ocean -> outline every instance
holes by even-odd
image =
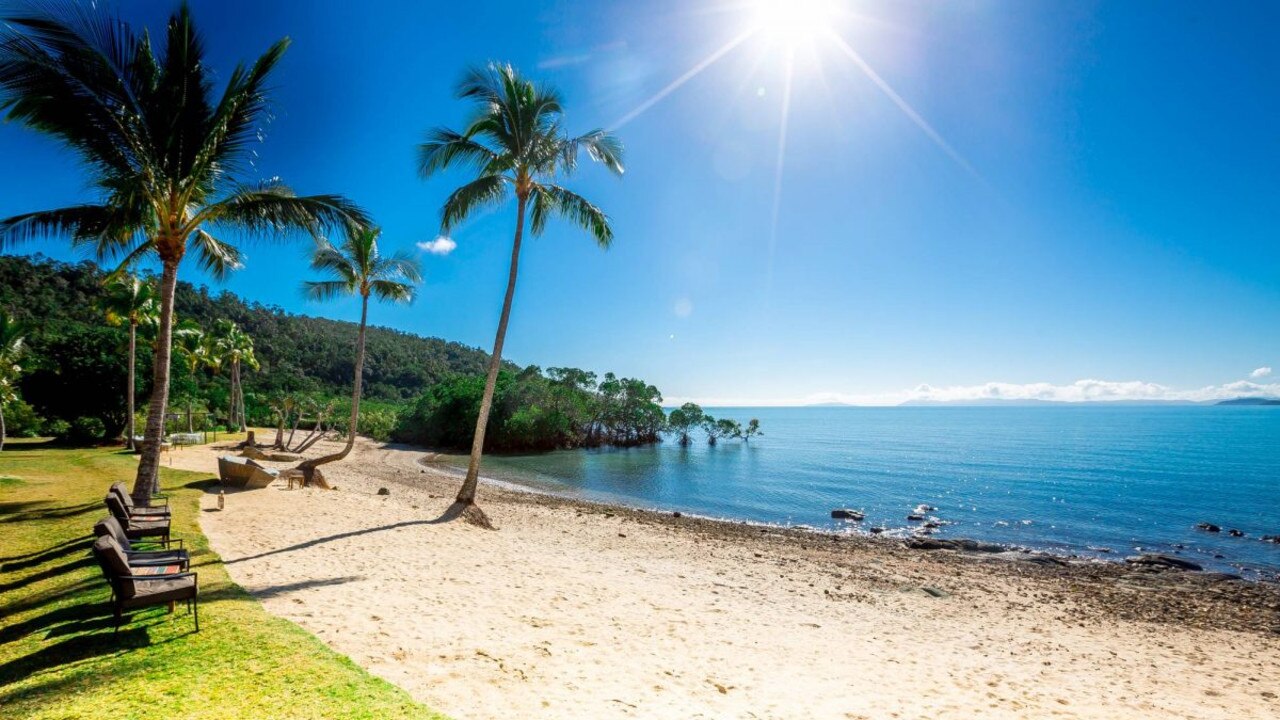
[[[764,435],[749,442],[731,439],[711,448],[699,434],[688,448],[671,440],[646,448],[561,451],[536,455],[485,457],[484,476],[599,501],[713,517],[859,533],[878,527],[891,536],[908,536],[922,524],[906,519],[920,503],[937,508],[926,513],[941,522],[936,537],[963,537],[1076,556],[1118,559],[1139,552],[1177,553],[1208,568],[1274,579],[1280,572],[1280,545],[1261,541],[1262,535],[1280,535],[1280,407],[1066,405],[1059,407],[899,407],[707,408],[716,417],[760,420]],[[861,509],[866,519],[856,523],[830,519],[833,508]],[[1219,534],[1195,528],[1201,521],[1221,526]]]

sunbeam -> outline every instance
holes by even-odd
[[[610,129],[618,129],[630,122],[686,83],[753,35],[757,30],[751,29],[739,35],[712,53],[651,97],[611,125]]]
[[[771,286],[773,267],[780,213],[787,135],[790,114],[795,60],[795,48],[788,48],[785,70],[785,76],[776,160],[767,271],[768,275],[768,286]]]
[[[957,151],[876,72],[838,33],[831,31],[829,35],[837,45],[876,87],[890,99],[894,104],[950,158],[977,179],[985,184],[985,181],[973,166]]]

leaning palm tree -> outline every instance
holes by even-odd
[[[135,450],[135,405],[137,333],[139,326],[153,324],[158,320],[159,310],[154,288],[134,275],[117,275],[109,277],[102,303],[108,324],[115,326],[127,325],[129,332],[127,396],[127,448],[131,451]]]
[[[304,291],[309,300],[324,301],[343,296],[359,295],[361,302],[361,316],[357,334],[352,401],[346,443],[340,452],[303,462],[297,468],[302,471],[305,485],[312,484],[316,467],[344,459],[352,450],[357,432],[361,394],[368,306],[370,297],[387,302],[412,302],[416,286],[422,280],[418,260],[406,254],[383,257],[378,248],[379,229],[364,229],[348,235],[339,248],[323,241],[318,244],[312,260],[312,269],[332,275],[334,279],[305,282]]]
[[[463,165],[475,171],[478,177],[453,192],[442,206],[442,232],[448,233],[481,208],[502,203],[514,194],[516,201],[516,222],[507,286],[479,410],[467,474],[455,502],[468,520],[489,528],[489,522],[475,502],[483,445],[516,284],[518,266],[527,213],[532,234],[540,236],[551,216],[560,216],[588,231],[600,247],[608,248],[614,238],[608,217],[600,208],[554,182],[574,172],[581,151],[616,174],[623,173],[621,144],[611,133],[598,129],[574,138],[564,133],[561,97],[555,89],[528,81],[509,65],[493,64],[467,71],[457,88],[457,97],[474,102],[477,115],[462,132],[437,127],[419,148],[420,173],[425,177],[453,166]]]
[[[6,427],[3,411],[4,405],[16,400],[17,395],[14,387],[21,370],[18,361],[25,348],[25,337],[29,329],[26,324],[14,319],[6,312],[0,309],[0,450],[3,450],[6,433]]]
[[[239,65],[230,73],[221,96],[214,95],[213,71],[186,5],[172,15],[158,53],[148,34],[137,35],[124,21],[85,5],[67,5],[64,12],[32,8],[0,20],[0,109],[12,120],[57,139],[80,156],[97,197],[87,204],[14,216],[0,221],[0,249],[31,239],[69,236],[74,245],[91,248],[101,258],[123,258],[124,267],[149,256],[160,261],[160,308],[152,388],[143,447],[132,495],[145,504],[157,475],[164,416],[168,399],[174,294],[180,262],[191,252],[204,269],[216,277],[240,266],[239,250],[212,234],[220,230],[262,232],[282,236],[301,231],[317,235],[327,229],[366,223],[362,210],[336,194],[299,197],[278,179],[250,185],[237,179],[237,173],[253,170],[251,162],[267,108],[267,83],[289,42],[281,39],[250,66]]]

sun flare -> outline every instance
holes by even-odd
[[[775,40],[791,45],[811,42],[830,29],[835,19],[835,8],[833,0],[757,0],[755,14],[755,30]]]

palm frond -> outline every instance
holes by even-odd
[[[330,280],[326,281],[305,281],[303,287],[304,296],[308,299],[320,302],[327,301],[335,298],[352,294],[356,288],[350,283],[340,280]]]
[[[6,249],[12,245],[42,239],[48,239],[61,236],[89,239],[99,236],[114,225],[114,209],[105,205],[86,204],[65,208],[27,213],[0,220],[0,249]]]
[[[613,173],[620,176],[624,173],[623,158],[624,150],[621,142],[614,134],[602,129],[597,129],[566,141],[562,144],[562,161],[567,172],[571,172],[576,168],[578,156],[584,149],[593,161],[600,163]]]
[[[498,154],[468,136],[446,128],[437,128],[429,132],[427,141],[419,145],[419,174],[425,178],[436,172],[457,164],[472,167],[483,172],[499,159]]]
[[[379,300],[393,302],[411,302],[415,295],[416,289],[414,284],[385,279],[381,279],[369,282],[370,293]]]
[[[498,203],[505,199],[510,180],[503,175],[485,175],[455,190],[446,200],[442,208],[441,219],[441,227],[444,232],[448,232],[481,207]]]
[[[206,207],[192,222],[192,226],[207,222],[256,233],[269,233],[282,238],[302,231],[319,237],[325,230],[355,231],[369,224],[369,219],[364,210],[344,197],[336,195],[297,196],[291,189],[280,183],[268,183],[255,187],[240,187],[229,197]]]
[[[224,280],[230,272],[241,269],[243,265],[242,256],[239,250],[234,246],[217,239],[204,230],[198,228],[190,235],[189,246],[196,254],[200,267],[218,281]]]
[[[554,185],[540,185],[535,188],[533,207],[531,213],[531,230],[536,235],[541,234],[548,219],[552,216],[559,216],[591,233],[599,246],[606,249],[612,244],[613,234],[608,216],[599,208],[579,195],[562,187]]]

